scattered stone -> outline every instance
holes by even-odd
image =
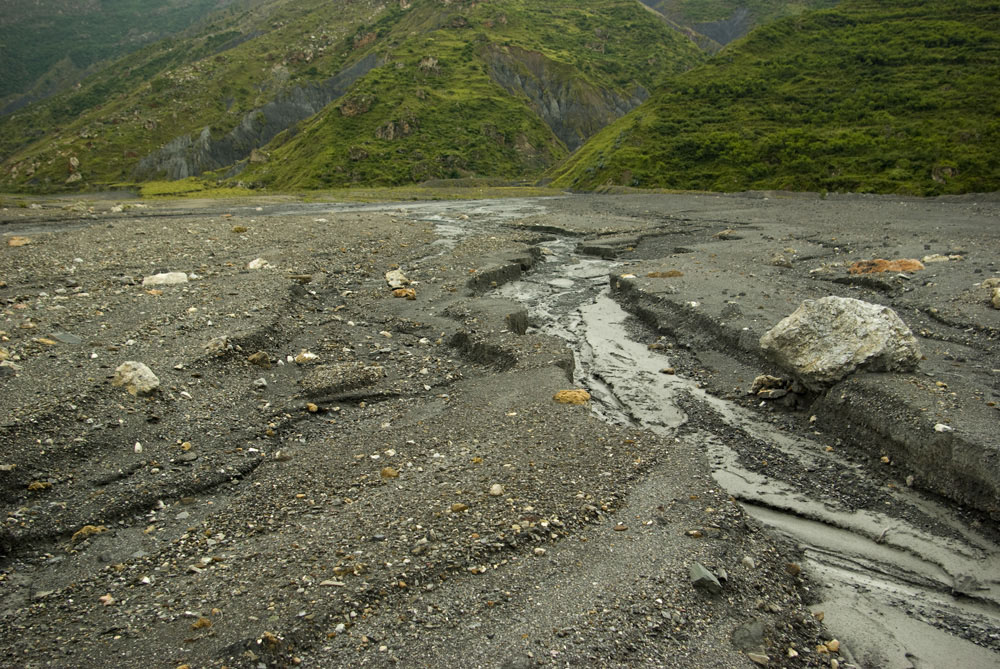
[[[911,272],[925,269],[924,265],[919,261],[915,259],[885,260],[886,259],[875,259],[871,260],[859,261],[851,265],[848,269],[849,274],[868,274],[888,272]]]
[[[385,279],[391,289],[396,289],[402,288],[409,285],[411,282],[400,269],[388,271],[385,275]]]
[[[749,569],[755,569],[756,565],[755,561],[751,556],[746,556],[742,558],[742,564]]]
[[[838,653],[840,649],[840,643],[838,639],[834,639],[825,643],[825,645],[830,653]]]
[[[746,657],[755,663],[762,666],[766,666],[770,663],[770,658],[766,654],[754,652],[748,652]]]
[[[941,433],[945,433],[954,432],[954,428],[948,425],[941,423],[937,423],[934,427],[935,432]]]
[[[295,364],[303,365],[310,364],[314,363],[319,360],[319,356],[317,354],[307,351],[303,351],[294,357]]]
[[[735,647],[744,651],[758,651],[763,649],[765,633],[765,626],[763,621],[759,620],[754,620],[735,629],[732,634],[731,640]]]
[[[940,262],[957,261],[963,261],[965,260],[964,256],[957,254],[951,254],[947,255],[939,254],[933,254],[922,257],[921,262],[925,264]]]
[[[797,563],[791,562],[786,564],[785,569],[788,574],[794,577],[799,575],[801,572],[801,566]]]
[[[676,270],[666,270],[668,271],[651,272],[647,273],[647,278],[675,278],[684,276],[683,272]]]
[[[99,600],[104,606],[108,606],[113,605],[115,601],[114,597],[110,594],[106,594],[98,598]]]
[[[399,472],[395,469],[391,467],[387,466],[382,469],[380,473],[380,477],[387,479],[393,479],[399,477]]]
[[[27,489],[32,492],[37,492],[48,489],[52,487],[52,483],[45,481],[34,481],[28,484]]]
[[[271,362],[268,354],[263,351],[258,351],[248,357],[248,361],[254,365],[266,369],[271,369]]]
[[[143,286],[160,285],[176,285],[188,282],[188,277],[186,273],[177,271],[173,272],[161,273],[144,277],[142,284]]]
[[[469,509],[469,506],[463,503],[456,503],[451,505],[450,509],[452,513],[460,513],[465,511]]]
[[[758,375],[752,383],[750,393],[755,395],[759,392],[763,390],[778,388],[785,388],[788,384],[787,380],[782,378],[770,375]]]
[[[319,406],[313,403],[307,403],[306,408],[309,413],[316,413],[320,410]]]
[[[527,310],[523,309],[507,314],[506,319],[507,324],[510,331],[518,335],[522,335],[526,334],[529,324],[529,315]]]
[[[759,344],[775,363],[795,373],[808,388],[818,391],[844,378],[858,369],[869,371],[913,371],[921,357],[916,339],[906,325],[892,309],[850,298],[831,296],[815,300],[807,300],[794,312],[761,337]]]
[[[52,334],[52,338],[65,344],[74,345],[78,345],[83,343],[83,339],[76,335],[64,332],[56,332]]]
[[[133,361],[127,361],[116,368],[111,384],[116,387],[123,386],[130,394],[138,396],[150,395],[158,389],[160,382],[157,376],[144,363]]]
[[[693,587],[711,594],[720,594],[722,591],[722,587],[717,577],[702,564],[696,562],[689,565],[689,578]]]
[[[345,363],[334,365],[319,365],[310,374],[299,382],[307,394],[327,396],[345,392],[374,384],[385,376],[385,372],[381,366],[367,366],[362,363]]]
[[[312,275],[306,274],[295,274],[288,276],[291,280],[301,285],[309,284],[312,280]]]
[[[268,268],[271,266],[265,259],[259,257],[247,263],[247,269],[252,270],[256,270]]]
[[[495,497],[502,496],[505,492],[504,486],[498,483],[491,485],[489,491],[489,495]]]
[[[227,352],[233,350],[233,346],[228,337],[223,335],[213,338],[205,345],[205,349],[210,355],[219,356],[223,355]]]
[[[996,309],[1000,309],[1000,287],[994,287],[993,289],[991,301],[992,306]]]
[[[410,300],[416,300],[416,293],[415,289],[411,288],[398,288],[393,290],[393,296],[397,298],[404,298]]]
[[[13,236],[7,239],[7,245],[10,247],[20,247],[32,244],[32,240],[29,238],[21,236]]]
[[[254,386],[259,389],[263,389],[268,387],[268,384],[265,378],[261,377],[253,381]]]
[[[675,368],[671,367],[667,367],[660,370],[660,373],[666,375],[674,375],[677,373],[676,372]]]
[[[562,390],[556,393],[553,398],[557,402],[562,404],[583,405],[590,401],[591,395],[586,390],[578,389],[573,390]]]
[[[544,556],[547,552],[545,548],[540,547],[536,547],[533,551],[533,554],[538,557]]]
[[[95,535],[100,534],[108,530],[109,529],[105,526],[86,525],[73,534],[71,538],[71,542],[75,543]]]
[[[247,232],[248,228],[244,226],[240,225],[236,225],[231,228],[232,233],[241,234]]]
[[[793,266],[792,261],[784,255],[779,253],[772,255],[768,263],[773,266],[785,268],[792,268]]]

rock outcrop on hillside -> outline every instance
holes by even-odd
[[[513,47],[491,49],[487,56],[490,76],[511,94],[527,96],[533,109],[571,151],[575,150],[596,132],[641,104],[650,94],[638,84],[630,96],[626,97],[611,90],[598,88],[581,79],[572,67],[549,60],[539,53]]]
[[[135,169],[134,177],[141,180],[164,178],[175,180],[199,175],[204,172],[230,166],[250,158],[252,152],[268,143],[276,136],[296,123],[313,115],[344,94],[355,82],[380,64],[380,59],[375,53],[371,53],[318,85],[300,86],[291,89],[274,100],[246,114],[238,126],[218,139],[213,137],[210,128],[205,128],[196,136],[190,134],[177,137],[155,152],[143,158]]]

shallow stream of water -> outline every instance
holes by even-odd
[[[761,523],[791,538],[803,551],[807,571],[822,585],[815,611],[825,611],[825,624],[844,644],[844,657],[857,666],[924,669],[948,666],[989,669],[1000,666],[1000,549],[960,521],[952,510],[906,489],[895,492],[895,503],[908,506],[949,529],[948,536],[930,533],[893,515],[844,509],[821,488],[807,493],[775,476],[765,476],[744,466],[731,444],[714,434],[691,431],[683,406],[695,405],[749,437],[765,442],[805,470],[817,466],[824,445],[802,436],[783,433],[754,412],[707,394],[692,380],[660,372],[671,363],[663,352],[655,352],[630,337],[630,316],[608,295],[609,276],[622,270],[617,262],[576,254],[577,241],[570,236],[556,236],[543,244],[543,261],[520,281],[505,284],[490,294],[524,304],[539,332],[564,338],[576,357],[575,381],[594,395],[593,410],[605,420],[639,426],[669,437],[699,440],[713,465],[713,477]],[[467,235],[486,233],[527,215],[544,213],[544,200],[515,199],[507,200],[329,205],[312,203],[267,206],[270,215],[381,212],[434,224],[443,253]],[[838,467],[857,469],[851,462],[840,461]],[[821,462],[829,467],[829,454]]]
[[[810,495],[773,476],[765,476],[743,466],[736,451],[714,434],[689,435],[684,438],[699,438],[713,464],[715,480],[741,502],[758,521],[791,538],[803,551],[807,569],[822,585],[821,600],[813,609],[824,613],[829,630],[844,641],[846,656],[860,666],[914,668],[953,666],[988,669],[1000,666],[1000,589],[995,582],[1000,570],[1000,549],[955,518],[953,511],[906,488],[896,493],[894,503],[908,505],[952,529],[950,538],[927,532],[893,515],[843,509],[820,488]],[[830,462],[822,443],[782,432],[753,412],[707,394],[692,380],[660,371],[671,364],[666,356],[629,337],[630,316],[608,295],[609,277],[621,269],[615,262],[575,254],[576,240],[559,238],[545,242],[544,262],[520,281],[506,284],[491,294],[524,304],[540,332],[564,338],[576,357],[575,381],[594,395],[594,411],[606,420],[637,425],[671,437],[688,421],[682,403],[692,401],[707,409],[719,420],[777,448],[782,456],[806,469],[816,466],[822,453],[824,467]]]

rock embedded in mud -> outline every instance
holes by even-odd
[[[562,404],[583,405],[590,401],[591,395],[586,391],[579,388],[574,390],[562,390],[556,393],[553,398],[557,402]]]
[[[911,371],[916,368],[921,356],[917,342],[911,331],[892,309],[850,298],[832,296],[814,300],[806,300],[790,315],[761,337],[759,344],[772,361],[791,372],[810,390],[820,391],[860,369],[876,372]]]
[[[179,272],[169,272],[146,276],[142,282],[142,286],[161,285],[176,285],[188,282],[188,277],[186,273],[177,271]]]
[[[721,584],[715,575],[700,563],[694,562],[689,567],[689,578],[692,586],[713,595],[722,593],[722,588]]]
[[[150,395],[158,389],[160,382],[157,376],[144,363],[133,361],[127,361],[116,368],[112,383],[115,387],[123,386],[130,394],[138,396]]]
[[[848,269],[849,274],[868,274],[888,272],[911,272],[925,269],[924,265],[918,260],[914,259],[884,260],[886,259],[875,259],[871,260],[859,261],[851,265]]]

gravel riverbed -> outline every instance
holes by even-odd
[[[262,201],[146,203],[99,201],[67,208],[58,201],[0,212],[0,492],[0,612],[5,628],[0,664],[25,667],[550,666],[779,667],[924,666],[907,637],[835,638],[823,604],[830,573],[810,569],[809,546],[748,513],[748,506],[784,506],[720,484],[719,463],[733,450],[742,468],[838,499],[838,511],[859,516],[893,506],[900,491],[948,508],[948,521],[914,501],[899,502],[899,517],[928,531],[928,543],[962,541],[970,567],[946,576],[953,596],[973,600],[982,617],[955,614],[966,667],[999,658],[997,573],[995,472],[1000,319],[981,283],[1000,274],[996,197],[936,200],[754,196],[632,195],[364,205]],[[640,420],[608,421],[591,404],[560,404],[555,393],[582,386],[573,351],[522,305],[495,290],[538,271],[553,238],[579,240],[573,253],[615,262],[606,286],[633,318],[624,327],[704,396],[679,400],[686,420],[677,428],[651,429]],[[890,304],[919,335],[926,358],[914,375],[856,375],[825,395],[775,405],[746,395],[754,376],[771,370],[751,343],[805,298],[833,292]],[[778,433],[817,440],[846,460],[812,469],[782,455],[782,440],[730,421],[706,407],[725,401]],[[954,427],[952,450],[977,458],[987,484],[967,485],[933,476],[935,423]],[[927,264],[923,271],[852,281],[846,263],[876,257],[919,257],[934,253],[964,258]],[[146,395],[113,384],[116,369],[128,360],[147,364],[160,385]],[[385,275],[398,268],[409,282],[397,298]],[[184,282],[160,285],[147,277],[182,271]]]

